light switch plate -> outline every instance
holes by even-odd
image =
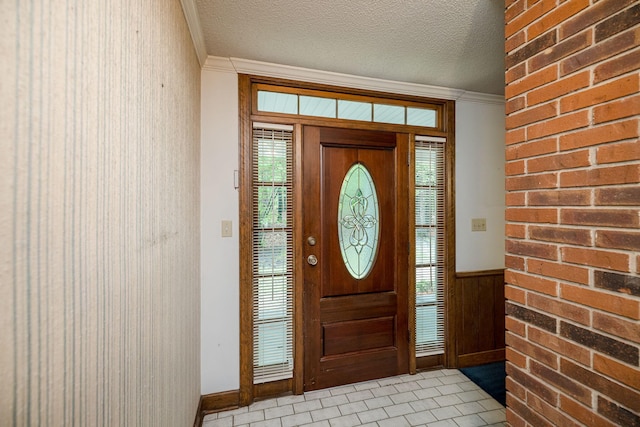
[[[472,232],[479,231],[486,231],[486,218],[473,218],[472,221]]]
[[[232,221],[228,220],[224,220],[222,221],[221,230],[221,236],[224,237],[232,237]]]

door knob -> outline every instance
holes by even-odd
[[[317,265],[318,261],[318,260],[315,255],[309,255],[307,259],[308,264],[312,266],[313,266]]]

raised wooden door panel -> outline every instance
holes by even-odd
[[[399,157],[406,159],[406,136],[393,133],[313,127],[306,127],[304,132],[303,153],[303,203],[304,257],[316,257],[318,264],[304,263],[304,349],[305,357],[304,376],[305,390],[309,390],[404,373],[408,370],[407,259],[407,172]],[[378,230],[373,260],[369,269],[363,273],[361,266],[347,268],[340,243],[339,202],[344,179],[355,165],[363,165],[373,183],[378,204],[377,217],[370,215],[355,221],[348,237],[361,251],[364,244],[371,246],[375,225]]]

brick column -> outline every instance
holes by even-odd
[[[511,426],[640,426],[640,157],[639,126],[640,104],[640,1],[618,0],[505,0],[506,76],[506,256],[507,420]]]

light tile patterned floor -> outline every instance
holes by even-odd
[[[250,406],[205,416],[203,427],[290,427],[294,426],[333,427],[364,426],[397,427],[409,426],[450,427],[505,426],[505,408],[457,370],[438,370],[411,375],[405,375],[310,392],[303,395],[282,397],[257,402]]]

